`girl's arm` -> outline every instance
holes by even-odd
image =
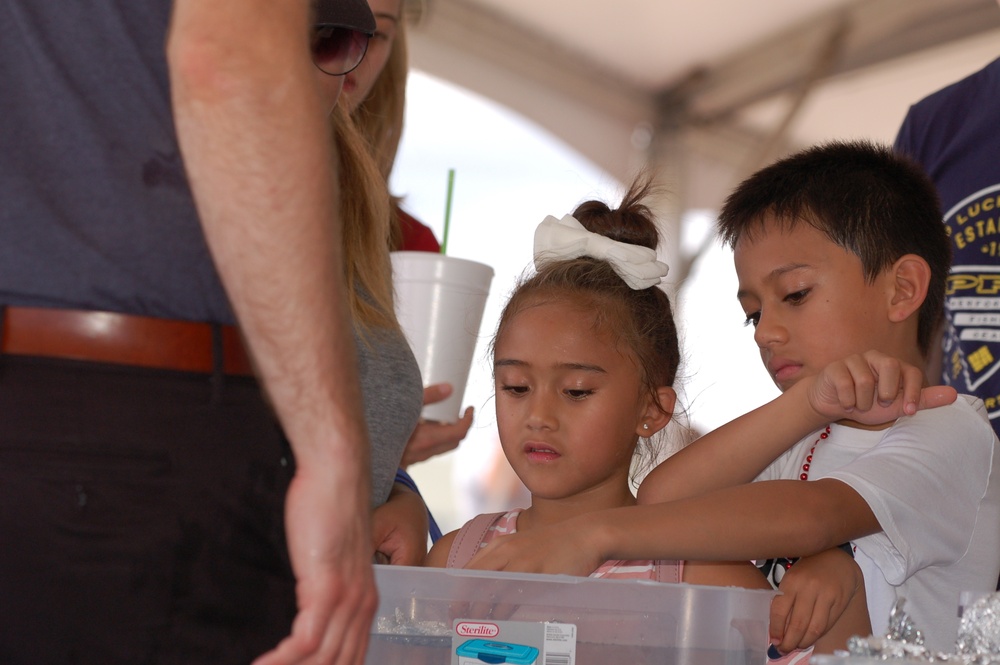
[[[919,368],[877,352],[869,352],[832,363],[817,375],[800,380],[776,399],[706,435],[666,460],[650,473],[639,488],[638,499],[640,504],[670,501],[752,481],[775,459],[805,436],[831,422],[849,419],[863,425],[881,425],[923,409],[949,404],[955,401],[957,394],[954,389],[941,386],[923,389],[924,377]]]
[[[670,559],[723,561],[810,555],[882,530],[866,501],[850,486],[833,478],[807,482],[781,480],[745,484],[674,502],[597,511],[542,530],[502,537],[475,556],[468,567],[473,568],[556,574],[586,575],[607,559]]]
[[[447,562],[453,542],[459,530],[455,530],[444,535],[431,547],[424,560],[423,565],[427,567],[434,567],[443,568],[447,567]]]

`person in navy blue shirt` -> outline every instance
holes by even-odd
[[[1000,58],[979,71],[930,95],[910,108],[896,138],[895,147],[920,163],[930,175],[938,190],[952,247],[953,260],[946,293],[945,316],[939,353],[928,365],[928,379],[954,386],[959,392],[977,395],[984,401],[995,430],[1000,432],[1000,158]]]

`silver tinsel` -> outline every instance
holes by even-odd
[[[956,648],[959,654],[969,654],[977,656],[989,656],[996,662],[1000,662],[1000,593],[996,593],[978,600],[963,611]]]
[[[379,616],[373,626],[375,634],[385,635],[432,636],[449,636],[451,632],[451,626],[443,621],[424,621],[416,620],[402,610],[402,608],[396,607],[393,616]]]
[[[903,609],[904,599],[898,600],[890,613],[889,632],[885,637],[851,638],[848,643],[848,655],[883,660],[907,659],[936,663],[952,663],[962,665],[1000,665],[1000,593],[994,593],[983,598],[966,607],[962,615],[955,653],[949,654],[932,651],[923,646],[924,642],[923,634]]]

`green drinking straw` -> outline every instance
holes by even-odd
[[[452,201],[454,185],[455,169],[451,168],[448,172],[448,180],[444,227],[443,238],[440,251],[443,255],[447,253],[447,247],[449,232]]]

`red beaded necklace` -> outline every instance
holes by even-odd
[[[798,558],[778,558],[756,563],[774,588],[778,587],[785,573],[797,562]],[[799,477],[803,481],[808,480],[814,453],[818,444],[829,437],[831,432],[831,425],[827,425],[812,445],[802,465],[802,470]],[[839,547],[852,556],[854,556],[854,547],[849,541]]]
[[[804,481],[808,480],[809,472],[816,447],[821,441],[826,439],[829,437],[831,430],[831,426],[827,425],[824,431],[819,434],[819,436],[812,446],[802,465],[802,472],[800,475],[800,479]]]

